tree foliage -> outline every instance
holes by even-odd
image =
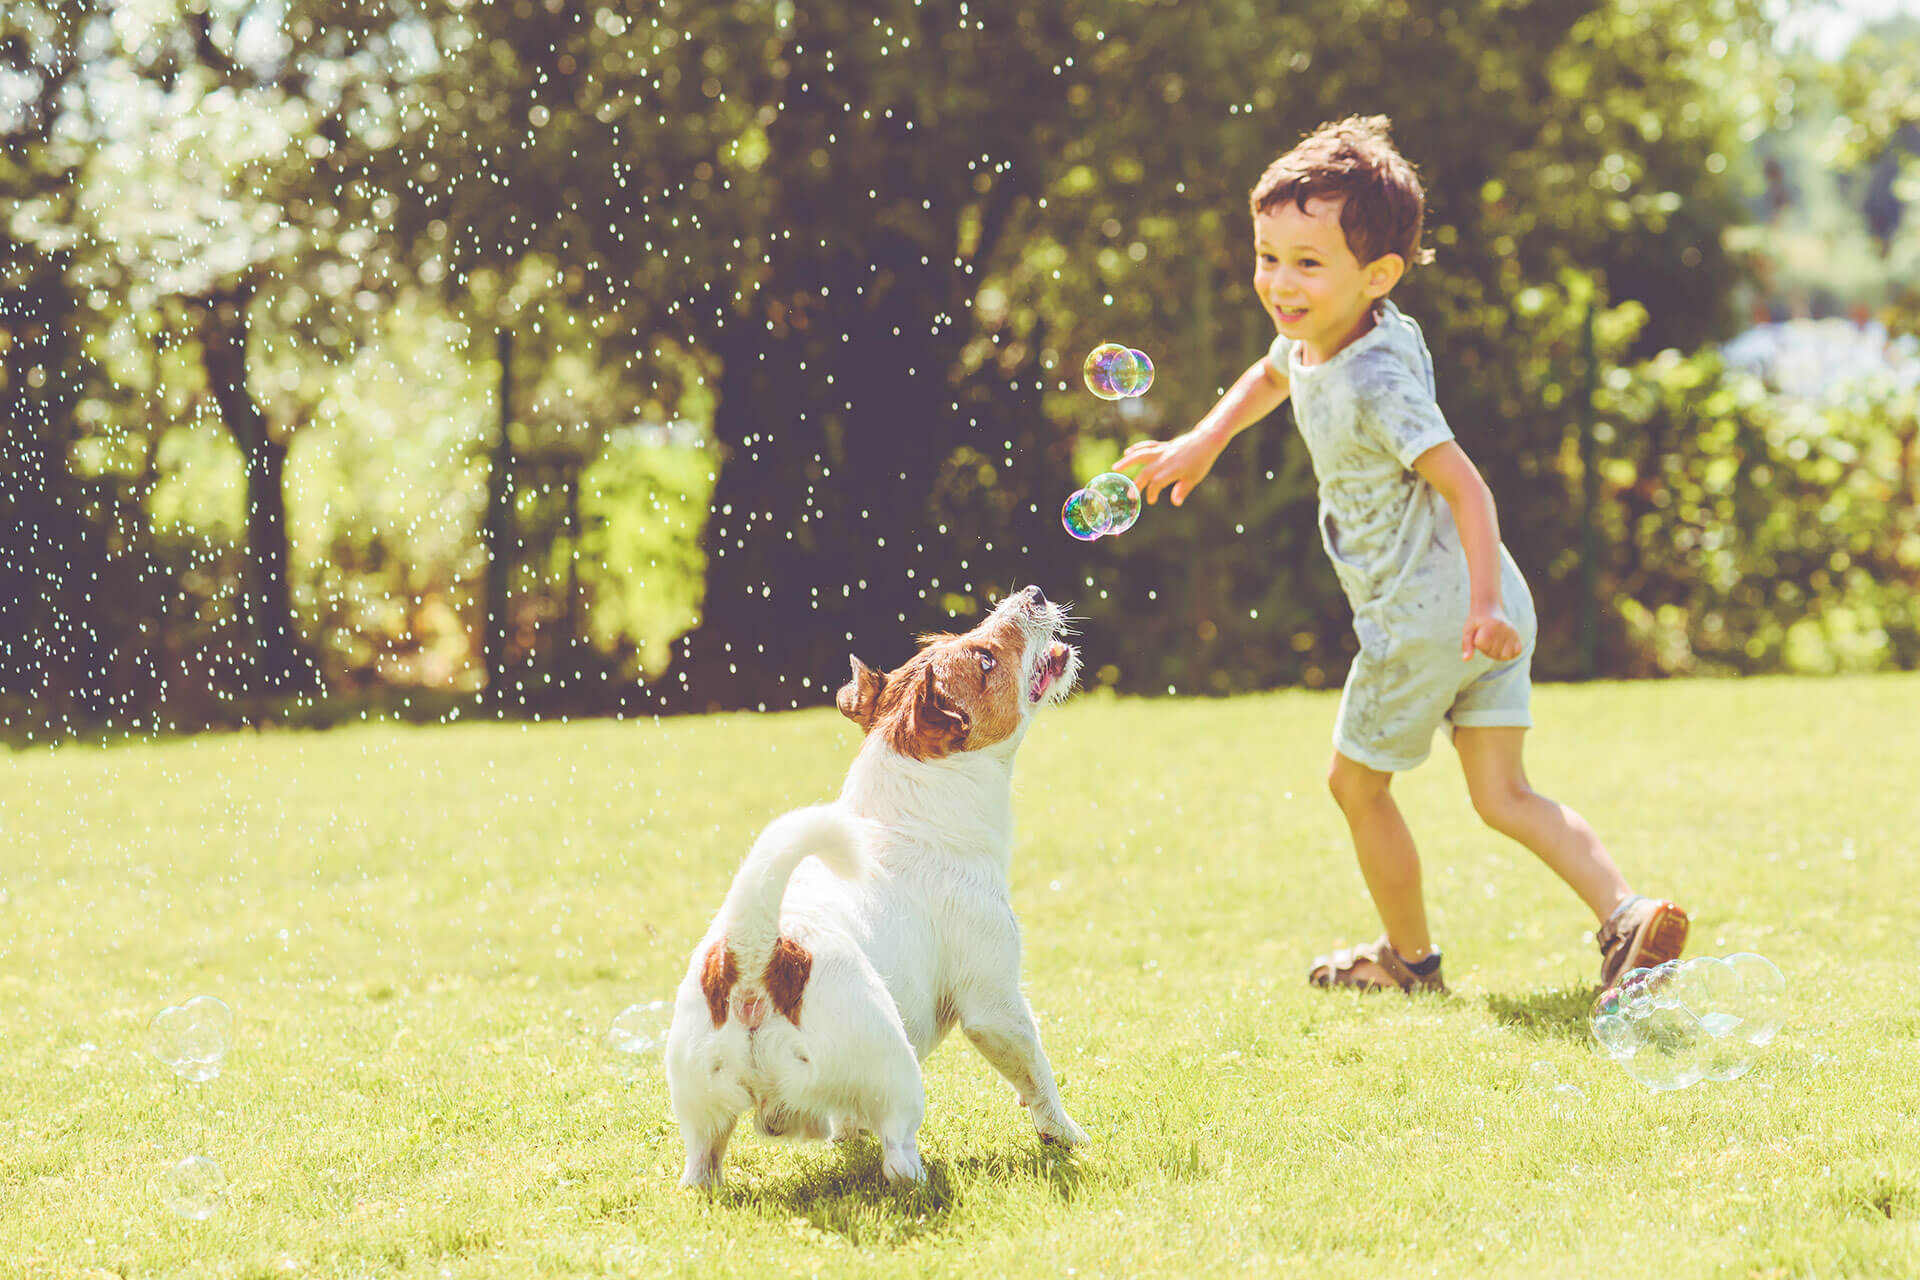
[[[243,665],[273,579],[330,680],[419,681],[471,691],[491,582],[509,652],[492,679],[606,706],[604,689],[644,676],[655,709],[800,705],[829,698],[851,650],[882,666],[900,659],[915,632],[965,624],[998,590],[1036,580],[1100,632],[1089,680],[1127,690],[1225,691],[1338,681],[1351,647],[1346,610],[1313,536],[1314,477],[1283,413],[1239,440],[1184,508],[1153,507],[1126,537],[1079,545],[1057,530],[1058,502],[1134,438],[1184,430],[1271,338],[1252,296],[1246,191],[1268,161],[1322,119],[1384,112],[1427,183],[1434,265],[1413,271],[1395,296],[1427,329],[1448,419],[1495,489],[1504,531],[1542,606],[1541,674],[1579,672],[1582,445],[1592,385],[1610,378],[1604,468],[1608,672],[1675,670],[1649,617],[1684,608],[1693,659],[1743,671],[1791,661],[1786,597],[1753,598],[1755,578],[1776,572],[1829,599],[1769,522],[1811,510],[1825,473],[1774,440],[1784,427],[1694,364],[1665,357],[1616,387],[1617,371],[1727,334],[1739,276],[1723,233],[1745,217],[1742,156],[1787,103],[1758,0],[1585,0],[1449,7],[1418,0],[1304,0],[1276,12],[1239,0],[805,4],[658,0],[630,11],[563,0],[361,8],[294,0],[275,23],[253,8],[157,6],[98,29],[87,6],[8,6],[4,50],[40,116],[12,108],[7,179],[24,200],[7,245],[9,286],[47,318],[31,340],[58,345],[61,397],[14,401],[37,436],[10,427],[7,488],[150,588],[115,598],[152,625],[182,688],[227,688],[216,654]],[[1108,339],[1147,349],[1160,373],[1144,400],[1097,401],[1079,383],[1080,357]],[[1849,536],[1844,608],[1912,580],[1899,537],[1858,551]],[[1744,588],[1679,550],[1688,509],[1739,530]],[[104,606],[42,591],[43,614],[8,620],[17,653],[71,647],[50,639]],[[1826,431],[1874,459],[1898,433],[1877,407]],[[1764,458],[1778,488],[1704,500],[1731,459]],[[217,481],[193,466],[215,421],[233,436]],[[509,524],[481,546],[489,483],[502,487]],[[218,489],[243,523],[219,535],[199,508]],[[1589,316],[1600,334],[1596,367],[1582,353]],[[1887,114],[1864,86],[1862,128]],[[1880,487],[1854,496],[1864,525]]]

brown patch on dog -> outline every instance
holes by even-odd
[[[812,959],[810,952],[790,939],[783,937],[777,939],[763,976],[769,997],[778,1013],[798,1027],[804,988],[810,974]]]
[[[898,692],[899,697],[887,697],[874,727],[885,733],[888,745],[899,754],[915,760],[938,759],[964,747],[971,727],[971,716],[945,691],[932,663],[924,652],[890,681],[888,693]]]
[[[708,1005],[713,1024],[717,1029],[726,1022],[728,1002],[731,990],[738,977],[738,969],[734,955],[726,945],[724,938],[711,945],[706,954],[701,973],[701,988]]]

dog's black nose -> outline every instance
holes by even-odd
[[[1039,605],[1045,605],[1047,600],[1040,588],[1036,585],[1028,585],[1025,589],[1025,594],[1029,596],[1032,602]]]

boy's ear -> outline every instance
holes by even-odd
[[[1366,292],[1371,299],[1377,300],[1386,296],[1406,271],[1406,260],[1397,253],[1387,253],[1369,263],[1366,268],[1367,276]]]

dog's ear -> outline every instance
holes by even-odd
[[[960,748],[965,742],[971,729],[971,716],[944,692],[932,665],[918,667],[910,678],[913,682],[900,716],[892,720],[890,743],[899,753],[918,760],[941,758]]]
[[[836,694],[836,705],[843,714],[866,730],[871,728],[878,709],[881,694],[886,684],[886,676],[868,667],[856,656],[850,654],[851,679]]]

